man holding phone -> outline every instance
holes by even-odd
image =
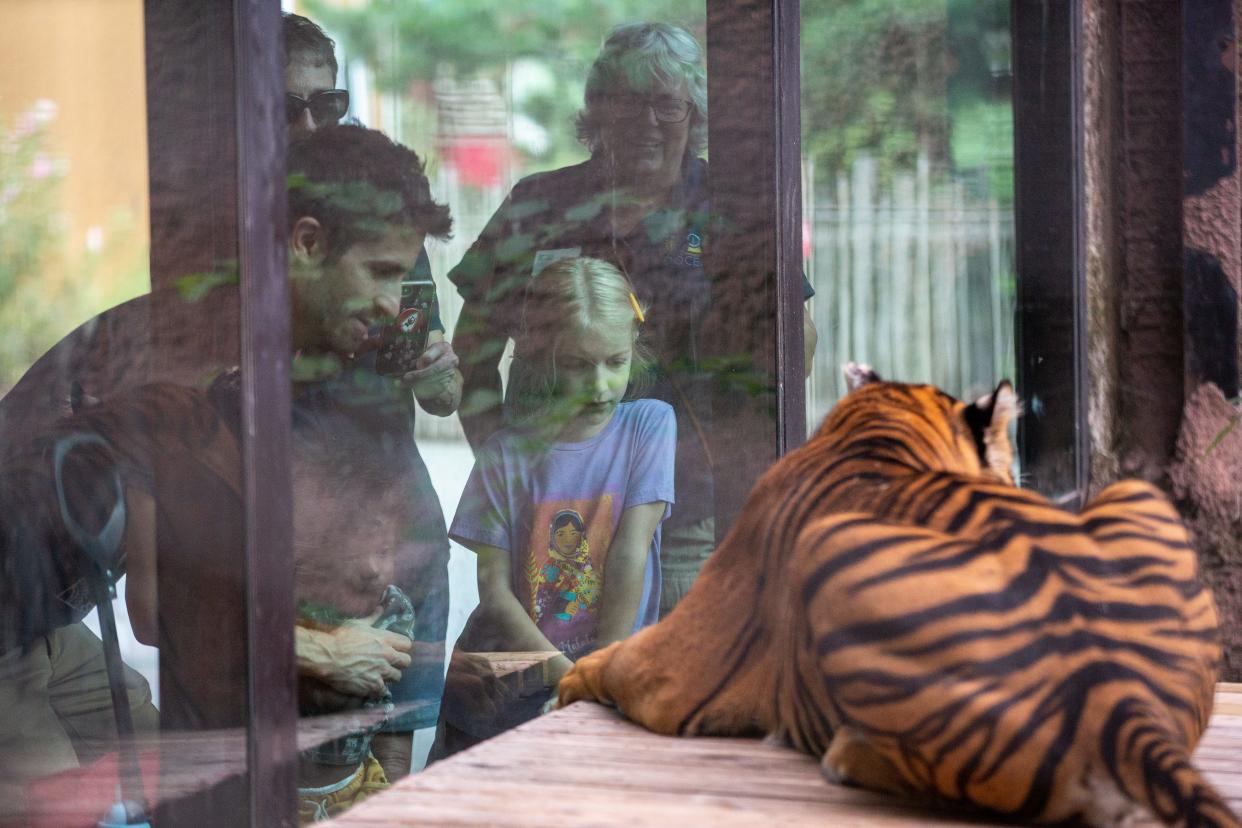
[[[397,718],[374,740],[372,750],[391,778],[409,772],[413,730],[434,725],[442,692],[448,603],[448,538],[440,503],[414,441],[411,392],[426,412],[443,417],[453,413],[460,400],[462,381],[456,354],[445,338],[435,299],[414,269],[427,236],[446,238],[452,225],[447,208],[434,202],[418,156],[375,131],[356,126],[328,126],[289,146],[289,260],[295,427],[300,413],[336,412],[360,437],[386,445],[389,453],[403,452],[408,463],[410,515],[396,567],[396,584],[408,592],[416,610],[412,662],[395,660],[389,635],[360,624],[323,632],[299,626],[296,639],[299,670],[353,696],[377,695],[401,672],[391,691],[395,702],[424,702],[417,709]],[[403,307],[425,316],[425,326],[413,336],[396,326]],[[377,366],[377,350],[389,346]],[[359,502],[351,507],[366,511],[368,504]]]
[[[381,240],[367,244],[365,253],[379,252],[377,258],[363,259],[361,246],[315,263],[315,253],[324,251],[328,235],[344,241],[338,229],[350,214],[336,210],[328,227],[300,223],[302,244],[310,244],[311,251],[290,250],[294,346],[302,358],[295,360],[294,379],[312,380],[354,356],[365,371],[400,377],[405,399],[387,401],[392,415],[408,429],[408,446],[415,456],[419,479],[414,498],[427,526],[425,542],[437,548],[436,563],[420,573],[419,580],[430,587],[418,612],[414,665],[396,636],[360,623],[345,625],[329,632],[298,626],[295,640],[300,673],[316,677],[343,693],[364,697],[384,688],[384,682],[400,679],[393,689],[395,700],[438,700],[442,689],[443,643],[448,611],[447,543],[442,514],[423,463],[413,446],[411,391],[427,414],[447,417],[459,407],[462,385],[457,358],[446,339],[424,243],[425,234],[390,229]],[[290,141],[298,144],[320,129],[337,124],[348,113],[349,92],[335,87],[338,68],[333,41],[312,20],[286,12],[282,23],[285,53],[286,114]],[[409,771],[413,730],[435,724],[436,710],[422,714],[409,714],[390,724],[375,740],[372,749],[392,781]],[[400,336],[394,325],[383,331],[380,323],[396,316],[410,298],[423,303],[426,318],[416,337]],[[384,164],[341,162],[354,154],[347,146],[342,159],[320,159],[312,162],[344,182],[356,173],[363,182]],[[308,203],[307,190],[292,189],[290,215]],[[316,154],[291,149],[290,172],[296,172],[300,157]],[[389,182],[373,181],[378,193],[393,190]],[[349,131],[367,142],[379,133]],[[389,344],[377,358],[373,352],[386,336]],[[294,394],[305,393],[314,385],[299,382]],[[409,150],[402,160],[421,165]],[[340,391],[339,379],[323,387]],[[355,389],[365,399],[374,389]]]

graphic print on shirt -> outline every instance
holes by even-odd
[[[540,629],[559,650],[573,658],[589,650],[594,642],[602,589],[605,559],[615,531],[615,520],[612,494],[605,493],[593,500],[559,500],[540,503],[536,507],[527,548],[525,574],[528,584],[527,611]]]

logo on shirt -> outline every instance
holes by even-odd
[[[680,245],[675,237],[670,237],[665,244],[665,263],[688,267],[702,267],[702,238],[696,231],[692,230],[686,234],[684,246],[679,250]]]

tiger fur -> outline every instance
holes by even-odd
[[[1210,715],[1220,650],[1213,598],[1198,580],[1194,553],[1178,515],[1154,486],[1133,480],[1108,486],[1076,516],[1013,484],[1008,426],[1020,409],[1008,382],[970,406],[930,386],[882,382],[868,367],[850,364],[846,370],[851,389],[808,443],[779,460],[756,484],[735,524],[677,609],[658,624],[579,660],[559,685],[560,705],[587,698],[616,706],[628,718],[658,733],[689,735],[768,734],[818,758],[826,778],[925,801],[966,806],[1029,822],[1113,825],[1142,807],[1168,825],[1235,826],[1242,824],[1189,761]]]

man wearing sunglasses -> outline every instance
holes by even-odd
[[[334,52],[334,43],[319,26],[305,17],[286,13],[283,17],[283,33],[285,41],[285,61],[286,113],[289,140],[294,140],[309,134],[322,126],[339,122],[347,113],[350,101],[348,91],[334,88],[338,67]]]

